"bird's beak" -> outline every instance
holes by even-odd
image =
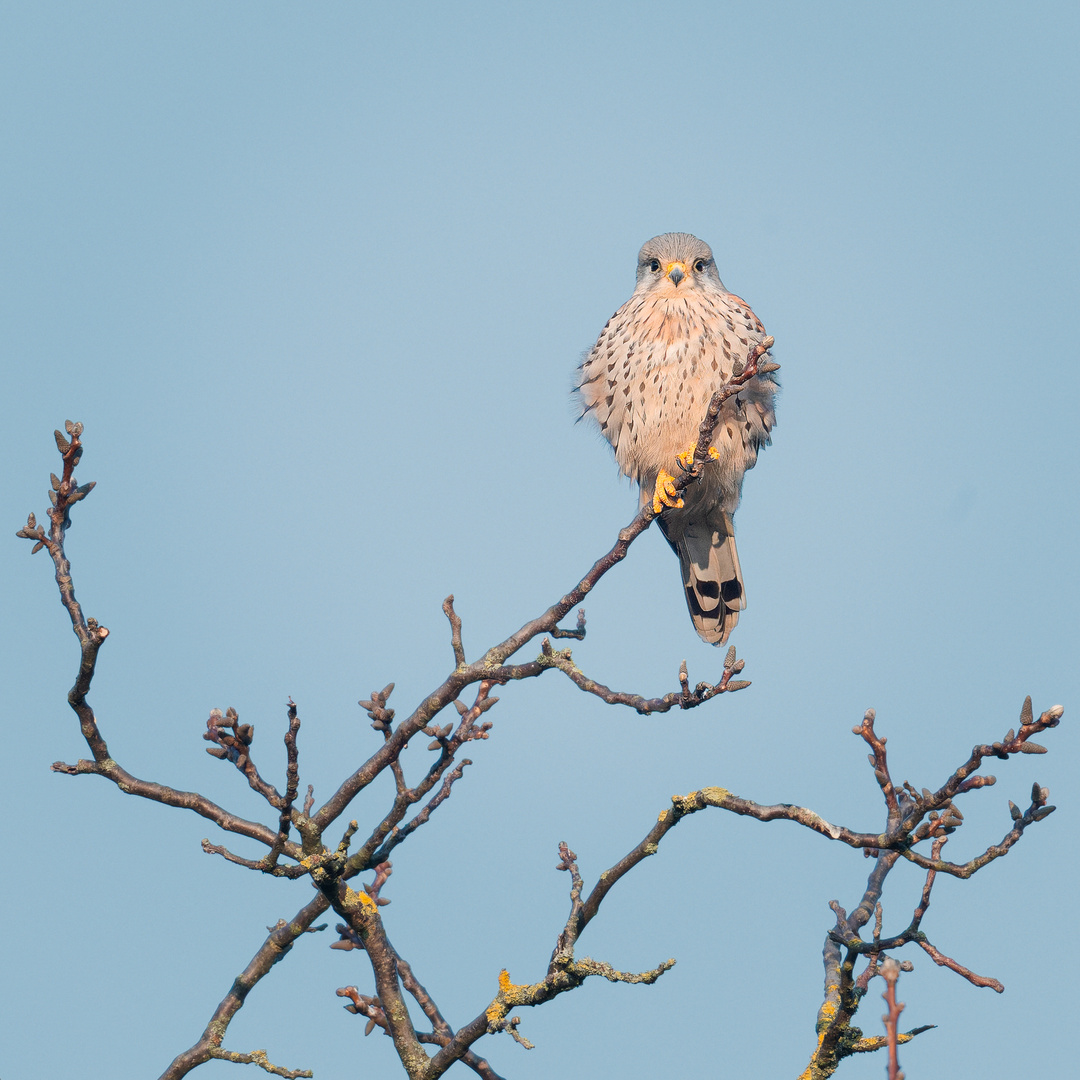
[[[667,275],[672,281],[677,288],[686,275],[685,264],[681,262],[674,262],[666,268]]]

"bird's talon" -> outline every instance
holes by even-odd
[[[682,508],[684,504],[675,485],[675,478],[662,468],[657,476],[652,504],[654,514],[659,515],[665,507],[670,508]]]
[[[692,470],[694,457],[697,449],[697,442],[690,444],[687,450],[677,455],[676,461],[680,468],[688,472]],[[712,460],[720,460],[720,453],[718,449],[710,446],[707,455]]]

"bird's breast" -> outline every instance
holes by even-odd
[[[731,376],[735,360],[744,362],[764,332],[750,309],[735,298],[697,290],[680,295],[634,296],[613,316],[582,366],[581,395],[587,411],[593,413],[614,449],[622,472],[636,480],[649,483],[661,468],[672,469],[674,457],[695,440],[711,396]],[[757,409],[759,394],[748,388],[755,405],[748,417],[741,403],[727,402],[715,442],[724,459],[720,467],[739,476],[756,458],[756,445],[766,438],[771,419],[771,390]]]

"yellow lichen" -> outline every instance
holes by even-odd
[[[709,803],[714,805],[730,798],[732,793],[727,789],[716,786],[712,786],[701,789],[701,794]]]
[[[496,999],[487,1009],[485,1014],[489,1027],[494,1027],[500,1023],[508,1012],[508,1005]],[[498,979],[500,997],[507,995],[515,988],[510,979],[508,970],[504,968],[500,972]]]
[[[377,903],[365,892],[357,892],[346,885],[344,902],[345,906],[354,906],[358,904],[363,908],[369,908],[372,912],[377,911]]]

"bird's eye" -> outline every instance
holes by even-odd
[[[649,267],[652,272],[658,272],[660,269],[660,262],[656,259],[652,259],[649,264]]]
[[[708,264],[706,260],[700,259],[695,262],[694,267],[695,271],[699,273],[703,273],[706,269]]]

